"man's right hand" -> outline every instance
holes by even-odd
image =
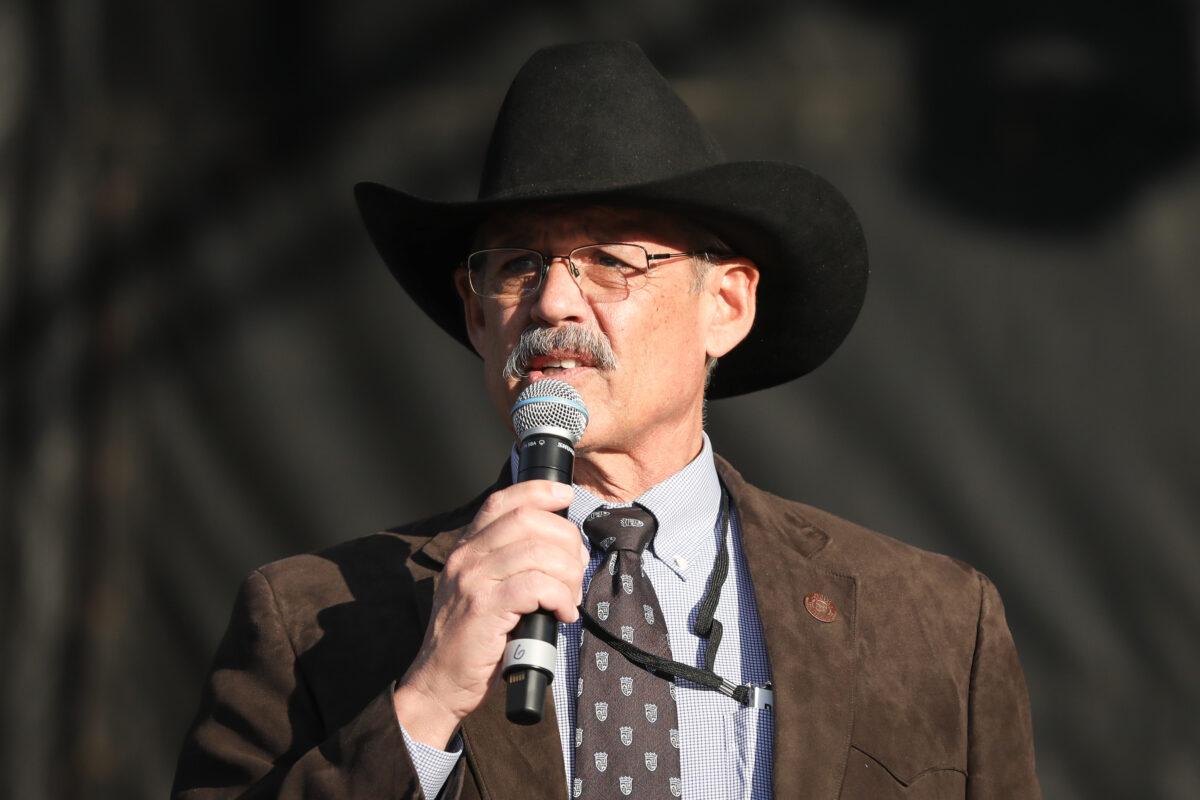
[[[577,526],[553,512],[566,507],[574,496],[572,486],[540,480],[516,484],[489,495],[447,559],[433,601],[429,626],[417,657],[398,685],[392,699],[397,717],[412,739],[443,750],[462,719],[478,707],[491,687],[498,683],[500,664],[509,633],[523,614],[542,608],[554,613],[561,622],[575,622],[588,555]]]

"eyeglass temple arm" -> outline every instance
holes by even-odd
[[[720,260],[734,257],[733,253],[724,253],[703,250],[699,251],[694,251],[674,253],[667,253],[647,254],[648,261],[654,261],[677,257],[692,257],[705,256]]]

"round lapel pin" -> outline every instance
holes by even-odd
[[[838,611],[836,605],[829,598],[818,592],[809,592],[804,599],[805,607],[812,617],[821,622],[826,623],[832,622],[836,619]]]

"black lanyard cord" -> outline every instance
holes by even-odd
[[[715,660],[723,635],[723,627],[721,622],[715,619],[715,613],[727,575],[729,558],[727,540],[732,535],[729,496],[722,484],[720,521],[721,537],[719,548],[713,570],[710,576],[708,590],[700,605],[694,627],[694,633],[706,641],[705,650],[705,669],[712,673],[715,667]]]
[[[714,672],[715,659],[723,634],[722,624],[714,616],[728,572],[729,558],[727,540],[731,534],[731,524],[729,496],[722,485],[721,522],[722,538],[706,594],[700,604],[694,628],[695,634],[706,641],[705,668],[699,668],[651,654],[612,634],[581,605],[579,610],[583,627],[606,643],[631,662],[664,679],[682,678],[696,684],[722,693],[743,705],[751,705],[753,687],[749,685],[737,685],[721,677]]]
[[[749,704],[751,686],[745,685],[739,686],[720,677],[710,670],[702,669],[653,655],[613,635],[597,620],[581,606],[580,610],[583,627],[598,637],[631,662],[659,677],[670,680],[677,677],[722,693],[745,705]]]

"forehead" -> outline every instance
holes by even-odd
[[[658,210],[594,205],[556,205],[530,207],[499,212],[486,219],[476,233],[475,242],[477,246],[527,246],[537,241],[551,239],[584,238],[593,241],[638,240],[686,243],[703,237],[703,230],[685,217]]]

